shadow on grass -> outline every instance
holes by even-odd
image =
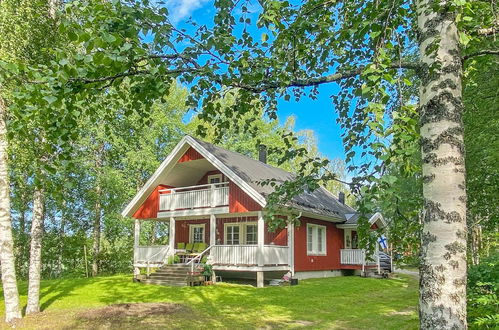
[[[291,328],[297,327],[367,329],[417,329],[417,281],[408,277],[387,280],[352,277],[331,278],[300,281],[299,286],[257,288],[247,285],[225,284],[202,287],[172,287],[149,285],[132,282],[131,276],[113,276],[88,279],[69,279],[43,282],[41,303],[47,317],[52,317],[71,327],[91,326],[98,321],[80,319],[72,316],[87,310],[91,313],[99,307],[127,303],[152,303],[159,302],[180,304],[185,307],[178,312],[160,316],[122,315],[115,316],[109,326],[128,325],[124,327],[152,328],[162,327],[179,328]]]
[[[204,287],[185,287],[181,288],[146,285],[131,282],[125,285],[107,285],[102,287],[103,291],[99,299],[106,304],[122,302],[149,302],[156,301],[180,303],[192,308],[198,316],[205,320],[204,324],[213,327],[280,327],[297,326],[308,324],[316,327],[377,328],[416,328],[415,324],[417,296],[415,283],[409,278],[384,280],[353,277],[300,281],[300,285],[291,287],[271,287],[260,289],[245,285],[226,284]],[[184,326],[194,326],[191,319]]]

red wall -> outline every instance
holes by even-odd
[[[191,147],[189,147],[189,148],[179,160],[178,163],[180,163],[194,160],[201,159],[203,158],[201,154],[199,154],[196,150]]]
[[[236,213],[252,211],[259,211],[263,208],[259,204],[250,197],[240,188],[234,182],[229,182],[229,213]]]
[[[164,185],[160,185],[154,189],[154,190],[148,197],[135,213],[134,212],[133,218],[138,219],[144,219],[157,218],[157,215],[159,207],[159,190],[164,189],[171,188],[175,187]]]
[[[196,224],[205,223],[205,242],[209,245],[210,233],[210,219],[197,219],[195,220],[180,220],[176,221],[175,244],[180,242],[189,243],[189,224]],[[227,223],[252,222],[257,222],[257,216],[251,216],[249,217],[217,218],[216,239],[220,244],[224,244],[224,224]],[[272,244],[287,246],[287,230],[283,229],[277,230],[273,233],[269,233],[267,230],[267,226],[265,223],[265,229],[264,244],[268,245]]]
[[[295,226],[295,245],[294,249],[295,253],[295,271],[331,270],[336,270],[340,269],[340,250],[343,246],[343,230],[336,228],[336,224],[328,222],[309,218],[300,217],[301,222],[300,226]],[[307,256],[307,223],[311,223],[326,226],[326,256]]]

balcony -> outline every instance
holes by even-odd
[[[228,206],[229,202],[229,188],[228,183],[217,183],[213,184],[209,184],[159,190],[159,212],[170,211],[187,210]]]

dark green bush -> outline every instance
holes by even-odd
[[[471,266],[468,271],[468,320],[470,328],[475,329],[495,329],[499,328],[499,302],[498,298],[499,290],[499,254],[496,250],[490,257],[483,259],[479,265]]]

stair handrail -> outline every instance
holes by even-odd
[[[193,273],[194,267],[194,261],[199,259],[215,245],[211,245],[203,251],[192,259],[187,262],[186,265],[191,265],[191,274]]]
[[[149,264],[151,260],[162,252],[163,252],[165,248],[167,253],[170,248],[170,246],[168,245],[161,246],[162,248],[157,251],[157,252],[152,255],[146,260],[146,264],[147,274],[149,277]]]

